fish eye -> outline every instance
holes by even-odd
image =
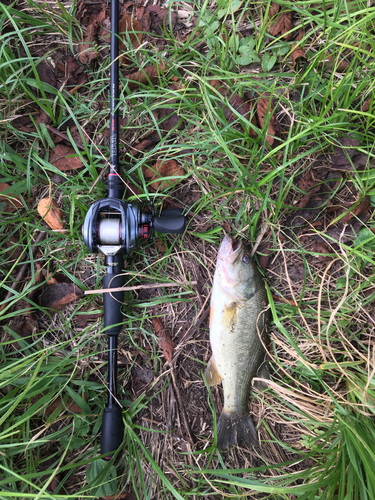
[[[248,255],[244,255],[242,261],[243,259],[243,262],[247,264],[248,262],[249,264],[249,259]]]

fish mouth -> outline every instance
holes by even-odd
[[[227,233],[224,238],[219,249],[218,260],[227,260],[234,261],[243,246],[241,240],[235,238]]]

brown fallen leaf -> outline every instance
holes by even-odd
[[[293,64],[294,68],[299,61],[300,63],[302,59],[307,59],[305,51],[303,50],[301,46],[296,43],[292,44],[292,50],[291,52]],[[296,41],[301,41],[303,37],[303,29],[301,28],[296,39]]]
[[[49,471],[49,475],[38,476],[38,480],[39,484],[44,485],[48,480],[50,476],[50,468],[56,469],[56,459],[52,458],[48,459],[43,461],[41,465],[41,471]],[[48,492],[54,493],[59,485],[62,478],[62,475],[59,471],[48,484],[47,489]]]
[[[128,50],[128,37],[134,49],[136,49],[141,45],[143,38],[142,27],[138,20],[134,17],[128,14],[123,15],[119,22],[119,31],[121,39],[119,42],[120,62],[124,64],[129,64],[133,60],[125,54]]]
[[[272,24],[272,20],[271,21],[268,26],[268,30],[271,35],[276,37],[280,33],[285,40],[288,41],[291,39],[292,35],[290,31],[293,27],[292,15],[292,11],[288,10],[284,10],[279,13],[280,6],[273,1],[269,10],[269,19],[277,18],[275,22]]]
[[[5,203],[4,211],[9,212],[13,212],[23,206],[19,196],[13,196],[12,189],[10,185],[6,183],[0,183],[0,203]]]
[[[352,205],[344,216],[340,219],[340,223],[343,224],[347,224],[354,217],[358,217],[361,215],[367,214],[370,206],[370,201],[368,197],[364,197],[361,201],[357,202]]]
[[[80,125],[80,129],[75,125],[73,125],[69,130],[75,145],[81,149],[83,150],[85,149],[84,144],[82,140],[81,133],[82,131],[83,138],[86,144],[88,144],[90,140],[90,137],[87,131],[87,127],[85,128],[81,126]]]
[[[42,123],[46,125],[50,124],[52,120],[51,119],[44,110],[41,109],[39,114],[36,116],[35,121],[38,126]]]
[[[251,122],[256,128],[256,118],[254,114],[251,118],[251,113],[253,105],[251,101],[244,101],[237,93],[233,93],[228,89],[224,88],[218,80],[211,80],[210,84],[219,91],[221,95],[228,98],[228,102],[230,106],[225,106],[219,102],[218,104],[221,108],[224,107],[224,115],[228,122],[232,122],[238,119],[238,117],[231,108],[235,110],[247,120],[251,121]],[[254,129],[248,126],[247,131],[250,136],[255,138],[257,135]]]
[[[48,285],[53,285],[59,283],[72,283],[72,282],[65,274],[61,273],[55,273],[53,276],[53,273],[49,272],[45,269],[43,269],[42,272]]]
[[[65,404],[62,399],[59,395],[58,397],[55,401],[45,408],[45,414],[48,415],[52,414],[53,412],[59,408],[61,408],[61,411],[65,411],[66,408],[69,412],[76,414],[84,412],[83,411],[81,407],[70,397],[67,400]],[[35,402],[38,400],[34,401]]]
[[[164,328],[162,321],[158,318],[153,317],[152,321],[155,331],[159,338],[161,347],[162,347],[163,353],[168,362],[172,361],[173,352],[175,345],[174,343]]]
[[[19,320],[11,325],[11,327],[19,336],[23,338],[27,341],[31,343],[32,336],[39,332],[39,327],[38,323],[30,313],[28,316],[22,316],[21,320]]]
[[[337,170],[353,171],[353,165],[356,166],[356,158],[359,165],[359,161],[363,157],[358,157],[356,149],[360,144],[359,140],[348,137],[344,137],[339,140],[339,145],[334,146],[334,152],[331,158],[331,162],[333,163],[333,167]]]
[[[184,169],[178,164],[176,160],[157,160],[156,164],[152,168],[146,167],[143,171],[144,176],[146,181],[151,183],[150,185],[156,190],[163,190],[178,182],[180,179],[177,177],[185,174]],[[157,180],[164,177],[173,177],[165,181]]]
[[[55,88],[57,83],[56,77],[54,69],[50,63],[46,60],[42,60],[37,66],[36,69],[40,79],[42,82],[46,83]]]
[[[40,296],[40,305],[46,309],[50,309],[54,311],[59,311],[66,305],[82,297],[83,293],[79,287],[73,283],[58,283],[48,287]]]
[[[51,151],[50,156],[49,162],[61,171],[68,171],[78,169],[84,165],[73,148],[63,145],[59,144]]]
[[[260,126],[262,130],[264,127],[266,115],[271,115],[270,120],[269,118],[266,140],[271,147],[276,139],[273,137],[276,133],[276,120],[273,112],[273,108],[272,103],[269,98],[265,97],[260,97],[257,102],[257,114]]]
[[[221,225],[222,228],[225,232],[226,233],[230,234],[232,229],[230,223],[228,221],[224,221]]]
[[[361,107],[362,112],[366,112],[370,109],[373,98],[373,95],[371,95],[370,98],[369,98],[363,103],[362,108]]]
[[[278,13],[280,9],[280,5],[274,2],[271,2],[269,9],[268,15],[268,19],[270,20],[269,28],[272,24],[272,21],[276,20],[276,16]]]
[[[296,206],[301,209],[305,207],[308,203],[312,195],[318,192],[321,186],[321,179],[314,174],[312,168],[306,172],[306,174],[299,180],[298,185],[299,189],[306,192],[302,197]]]
[[[37,209],[39,214],[48,225],[54,230],[59,232],[63,232],[64,228],[62,221],[62,214],[58,206],[52,198],[48,197],[39,201]]]
[[[149,84],[149,83],[157,78],[164,73],[165,68],[165,64],[160,64],[156,66],[155,65],[149,66],[129,75],[127,78],[128,82],[128,87],[131,91],[137,88],[141,85]]]
[[[151,23],[151,16],[149,11],[145,12],[146,8],[147,7],[141,6],[136,6],[135,11],[135,16],[136,18],[140,23],[142,27],[142,31],[145,33],[149,32]]]
[[[133,151],[133,155],[137,155],[141,151],[160,141],[167,133],[175,129],[182,129],[184,126],[183,122],[180,118],[177,113],[168,108],[157,108],[153,113],[155,118],[158,122],[159,126],[159,130],[152,130],[147,133],[132,147]],[[174,100],[170,100],[170,104],[174,104]]]
[[[324,66],[328,69],[333,69],[334,72],[341,73],[345,72],[348,67],[350,63],[349,62],[345,60],[340,60],[337,56],[334,60],[333,55],[329,55],[323,62]],[[342,57],[345,57],[345,55],[348,55],[350,51],[346,51],[342,53]]]
[[[35,131],[35,127],[29,115],[24,115],[16,118],[11,122],[15,129],[22,132],[30,133]]]
[[[77,327],[83,328],[87,326],[87,324],[95,322],[103,316],[103,314],[101,313],[94,313],[90,314],[79,314],[74,317],[74,321]]]
[[[79,46],[79,61],[83,64],[90,64],[98,56],[98,52],[94,44],[96,39],[97,34],[99,30],[100,23],[102,23],[106,16],[106,9],[104,8],[95,16],[91,16],[89,23],[87,27],[86,35],[84,40]]]
[[[333,54],[331,54],[326,57],[323,51],[321,58],[321,63],[328,69],[333,69],[334,72],[342,73],[346,71],[350,64],[350,61],[356,52],[360,52],[363,50],[370,52],[372,51],[372,45],[365,42],[354,42],[352,48],[349,48],[343,51],[336,52]]]
[[[268,242],[261,245],[258,250],[257,253],[259,264],[264,271],[266,270],[269,260],[273,250],[273,246],[272,242]]]
[[[319,190],[314,189],[314,195],[309,197],[308,203],[301,208],[297,209],[285,222],[285,226],[297,227],[302,226],[308,221],[316,217],[319,213],[319,211],[327,207],[336,189],[340,182],[342,175],[341,173],[329,170],[325,168],[320,172],[316,171],[314,174],[318,185],[318,180],[320,177]]]
[[[170,11],[170,10],[166,8],[162,8],[158,5],[151,5],[146,7],[146,13],[149,13],[151,18],[151,26],[158,34],[162,34],[163,30],[171,27],[173,29],[178,19],[177,15],[174,11]]]
[[[163,240],[159,238],[156,238],[154,241],[154,245],[159,252],[161,253],[165,253],[166,250],[165,245]]]

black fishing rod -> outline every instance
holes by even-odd
[[[103,278],[103,290],[123,288],[125,284],[124,265],[124,256],[128,255],[140,239],[152,238],[154,231],[165,233],[183,234],[185,227],[185,218],[179,209],[162,210],[160,216],[155,217],[153,206],[150,213],[144,213],[137,202],[128,203],[122,200],[124,193],[124,185],[118,174],[119,168],[119,141],[118,118],[119,94],[119,9],[118,0],[111,0],[111,46],[110,87],[109,91],[110,101],[110,169],[106,181],[106,198],[95,202],[88,211],[83,224],[83,240],[91,252],[104,254],[105,258],[106,274]],[[119,447],[123,440],[124,428],[122,416],[122,409],[117,398],[117,352],[118,336],[126,317],[122,310],[124,299],[124,290],[103,292],[104,322],[105,333],[108,337],[108,401],[103,413],[101,432],[101,452],[108,460]]]

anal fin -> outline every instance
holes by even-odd
[[[209,361],[205,371],[204,376],[209,386],[213,386],[218,384],[220,383],[222,379],[217,370],[215,362],[212,356]]]

